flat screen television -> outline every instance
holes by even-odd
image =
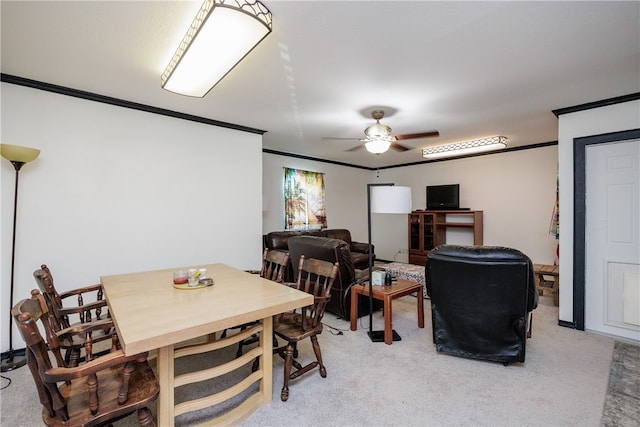
[[[459,209],[459,184],[450,184],[446,185],[426,186],[426,192],[427,210],[454,210]]]

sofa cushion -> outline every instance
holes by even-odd
[[[323,236],[323,232],[319,231],[280,231],[272,232],[268,233],[265,237],[265,247],[271,249],[288,250],[288,241],[290,237],[297,236],[306,235],[319,236]]]
[[[352,262],[355,268],[361,269],[365,269],[368,268],[369,260],[369,254],[367,253],[351,252]],[[376,261],[374,256],[372,261]]]
[[[351,243],[352,243],[350,231],[346,229],[326,229],[322,231],[324,235],[329,238],[343,240],[348,244],[351,250]]]

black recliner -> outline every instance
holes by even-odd
[[[464,357],[501,362],[505,364],[512,362],[525,362],[526,340],[530,331],[530,313],[538,305],[538,293],[535,285],[533,263],[526,255],[515,249],[505,247],[442,245],[429,252],[425,268],[427,293],[431,299],[433,336],[437,351]]]

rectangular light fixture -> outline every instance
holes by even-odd
[[[434,146],[423,149],[423,158],[436,158],[460,156],[460,155],[476,153],[490,151],[505,148],[506,144],[507,138],[503,136],[496,136],[486,138],[449,144]]]
[[[196,97],[203,97],[256,46],[272,31],[272,13],[258,1],[238,0],[205,0],[183,39],[161,77],[161,85],[164,89],[180,94]]]

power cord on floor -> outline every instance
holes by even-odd
[[[326,324],[328,323],[322,322],[325,327],[329,328],[331,334],[336,335],[344,335],[344,333],[343,332],[349,330],[347,329],[342,329]]]
[[[12,380],[10,378],[0,375],[0,378],[3,380],[7,380],[8,382],[8,383],[0,388],[0,390],[3,390],[7,388],[11,385]]]

